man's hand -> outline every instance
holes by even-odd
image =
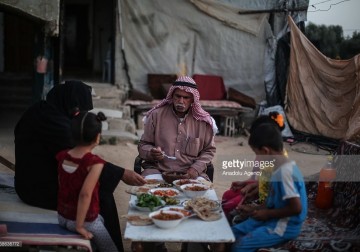
[[[199,177],[199,173],[198,172],[195,168],[191,167],[187,170],[187,174],[189,175],[190,179],[197,179],[195,178]]]
[[[160,160],[164,159],[164,156],[162,151],[160,147],[155,147],[157,148],[152,148],[150,151],[150,153],[151,157],[155,160]]]
[[[122,177],[122,181],[128,185],[137,186],[141,186],[145,184],[146,182],[144,178],[140,175],[133,171],[129,170],[125,170],[123,175]]]

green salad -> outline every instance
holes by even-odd
[[[139,207],[147,207],[152,211],[154,207],[162,206],[163,204],[160,197],[154,195],[143,193],[145,194],[139,194],[137,197],[137,204],[135,204]]]

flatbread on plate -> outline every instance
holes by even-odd
[[[152,225],[153,223],[153,221],[148,216],[144,215],[123,215],[122,218],[126,218],[129,223],[135,226],[141,226]]]
[[[208,199],[204,197],[196,197],[198,198],[193,198],[184,202],[184,205],[185,209],[189,209],[190,210],[194,208],[198,208],[196,209],[202,208],[206,208],[210,210],[211,211],[215,211],[220,210],[221,207],[219,202],[214,200]]]
[[[193,208],[193,212],[201,219],[205,221],[215,221],[220,219],[221,218],[221,214],[218,212],[211,211],[209,208],[204,207],[202,208]]]
[[[154,179],[145,179],[146,183],[144,186],[147,187],[152,188],[156,187],[165,182],[164,180]]]
[[[147,193],[150,189],[149,187],[133,186],[131,187],[126,189],[125,192],[130,193],[128,194],[136,195],[144,193]]]
[[[147,185],[148,184],[159,184],[164,182],[164,180],[154,179],[145,179]]]

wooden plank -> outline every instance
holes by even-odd
[[[0,155],[0,163],[2,164],[13,171],[15,171],[15,164],[14,164],[5,158]]]

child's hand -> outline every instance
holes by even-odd
[[[258,183],[256,182],[254,183],[250,183],[243,187],[240,191],[243,195],[245,195],[249,198],[251,198],[257,195],[259,190],[258,189]]]
[[[241,211],[247,214],[251,214],[254,210],[254,206],[250,205],[245,205],[239,204],[235,209],[240,212]]]
[[[84,227],[79,227],[81,228],[76,228],[77,232],[83,236],[84,238],[89,240],[93,238],[93,234],[85,229]]]
[[[257,210],[254,210],[251,214],[250,216],[255,219],[261,221],[265,221],[269,219],[269,217],[267,209],[261,209]]]
[[[245,186],[246,186],[246,182],[242,181],[236,181],[232,182],[230,189],[234,191],[235,192],[239,190]]]

